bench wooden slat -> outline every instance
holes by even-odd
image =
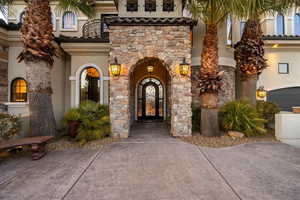
[[[0,149],[4,149],[11,148],[18,146],[28,145],[41,144],[47,142],[52,139],[53,139],[53,136],[39,136],[35,137],[30,137],[17,139],[7,140],[9,141],[0,142]]]

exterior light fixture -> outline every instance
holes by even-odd
[[[263,99],[261,100],[265,99],[266,95],[267,97],[267,92],[264,88],[264,86],[260,86],[258,90],[256,91],[256,95],[258,99]]]
[[[190,70],[190,64],[187,63],[185,58],[183,58],[183,62],[181,63],[179,67],[180,67],[180,74],[184,76],[187,76],[189,74]]]
[[[280,47],[279,46],[279,44],[275,44],[271,47],[276,48]]]
[[[148,73],[152,73],[154,71],[154,67],[152,66],[148,66],[147,69]]]
[[[121,69],[121,65],[118,63],[117,58],[114,58],[114,63],[110,64],[110,71],[113,76],[120,76]]]

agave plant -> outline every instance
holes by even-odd
[[[242,132],[247,136],[253,136],[262,134],[266,133],[266,129],[264,127],[266,120],[262,118],[261,117],[259,113],[257,112],[255,107],[254,107],[247,101],[241,100],[243,101],[237,101],[231,102],[225,105],[221,108],[219,113],[220,117],[221,126],[224,130],[229,131],[237,131]]]

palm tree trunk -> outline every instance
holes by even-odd
[[[51,66],[47,63],[43,61],[38,62],[26,62],[26,77],[29,84],[28,90],[30,117],[29,116],[30,124],[30,136],[50,135],[53,136],[56,134],[56,124],[53,111],[51,93],[52,95],[51,82]]]
[[[203,43],[203,48],[201,58],[200,78],[203,77],[215,76],[218,72],[218,44],[217,25],[207,25],[207,28]],[[217,106],[218,102],[218,94],[215,92],[210,92],[206,91],[201,94],[201,133],[206,136],[219,136],[220,134],[218,122],[218,110]]]
[[[239,70],[240,80],[240,85],[238,93],[238,99],[244,99],[249,100],[251,104],[256,105],[256,97],[257,81],[258,77],[267,66],[266,61],[264,57],[264,43],[262,38],[263,34],[261,27],[260,20],[257,18],[253,19],[250,19],[247,21],[241,41],[236,44],[235,49],[235,59],[237,63],[237,69]]]
[[[26,65],[26,77],[29,85],[28,88],[28,95],[30,115],[29,117],[30,123],[30,136],[47,135],[56,135],[56,125],[53,110],[51,94],[52,96],[51,81],[51,70],[53,65],[54,59],[53,57],[57,55],[57,46],[54,42],[53,31],[53,27],[51,21],[51,13],[49,0],[27,0],[27,7],[24,22],[21,29],[22,37],[24,48],[19,57],[19,62],[24,60]]]

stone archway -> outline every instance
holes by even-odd
[[[121,73],[119,77],[111,77],[110,82],[110,111],[113,136],[125,138],[129,136],[133,113],[130,111],[131,99],[131,90],[130,85],[131,73],[139,63],[151,58],[158,60],[165,65],[169,74],[171,83],[170,94],[171,136],[190,136],[192,127],[191,120],[192,115],[191,106],[192,101],[191,86],[191,81],[190,76],[182,76],[179,72],[179,65],[185,57],[187,62],[191,62],[191,53],[190,26],[121,26],[115,25],[110,27],[110,33],[111,49],[109,58],[111,63],[115,57],[121,65]]]
[[[171,80],[169,72],[168,67],[165,63],[157,58],[146,57],[146,58],[139,60],[135,65],[131,67],[130,74],[130,102],[131,122],[138,120],[165,120],[171,116],[170,107],[170,98]],[[147,101],[148,97],[146,90],[146,88],[150,88],[155,89],[155,93],[151,102]],[[153,67],[153,72],[149,73],[147,69],[148,65]]]

